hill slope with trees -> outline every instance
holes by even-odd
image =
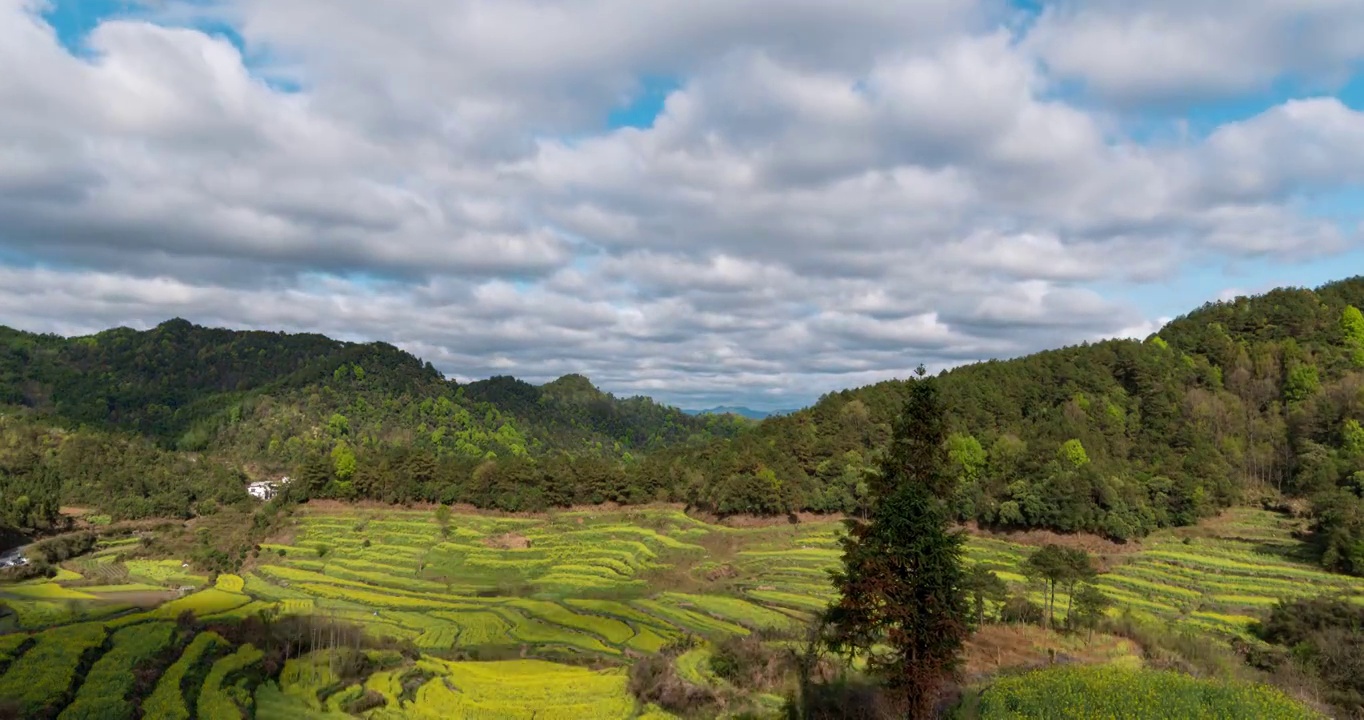
[[[212,329],[176,319],[143,332],[120,328],[77,339],[27,333],[0,326],[0,499],[14,500],[1,523],[22,527],[42,527],[52,520],[58,502],[91,504],[111,511],[117,517],[194,514],[204,501],[232,502],[243,498],[246,479],[292,474],[310,461],[326,461],[327,481],[314,491],[347,498],[368,494],[399,500],[416,499],[430,488],[392,481],[388,475],[423,478],[440,466],[465,478],[480,465],[538,466],[570,457],[586,467],[618,470],[649,450],[735,435],[746,421],[727,417],[695,417],[643,397],[617,399],[574,374],[539,387],[507,376],[462,385],[446,379],[430,364],[386,343],[350,344],[318,335]]]
[[[977,363],[941,374],[941,386],[951,428],[948,444],[957,486],[953,506],[958,518],[995,526],[1095,532],[1119,539],[1140,536],[1160,526],[1188,524],[1233,504],[1280,496],[1314,501],[1319,526],[1318,541],[1327,566],[1364,573],[1364,517],[1359,500],[1364,487],[1364,353],[1364,278],[1357,277],[1313,289],[1280,289],[1259,296],[1209,304],[1175,320],[1145,341],[1115,340],[1048,351],[1012,360]],[[656,454],[648,460],[691,502],[726,512],[777,512],[794,509],[859,513],[865,509],[868,480],[907,391],[905,382],[891,381],[827,395],[809,409],[769,420],[736,440]]]

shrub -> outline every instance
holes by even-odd
[[[95,533],[86,531],[56,536],[36,543],[31,547],[31,552],[34,557],[42,559],[49,563],[55,564],[88,552],[94,548],[97,540]]]
[[[1364,607],[1344,598],[1318,597],[1317,598],[1281,601],[1257,630],[1262,639],[1287,649],[1276,657],[1256,657],[1263,664],[1282,665],[1288,659],[1315,677],[1327,701],[1343,710],[1355,712],[1364,707]]]
[[[681,714],[696,712],[713,704],[716,699],[712,690],[685,681],[677,671],[675,654],[669,652],[647,657],[634,663],[630,668],[628,688],[632,695],[645,704],[652,703],[672,712]]]
[[[905,717],[905,713],[877,684],[861,678],[841,677],[818,683],[812,683],[806,686],[804,695],[798,700],[788,698],[785,707],[785,717],[806,720],[890,720]]]
[[[1012,596],[1007,599],[1001,609],[1000,616],[1002,621],[1008,623],[1024,623],[1042,625],[1046,613],[1040,605],[1023,596]]]
[[[775,650],[763,644],[761,640],[753,636],[730,637],[720,642],[713,650],[710,657],[710,668],[715,675],[745,689],[769,688],[780,682],[790,668],[789,653]]]
[[[1106,623],[1105,629],[1112,634],[1129,638],[1141,646],[1149,664],[1155,669],[1170,669],[1201,677],[1228,678],[1242,677],[1246,675],[1244,664],[1231,650],[1217,642],[1213,637],[1189,628],[1170,627],[1156,622],[1138,620],[1127,613],[1120,619]]]

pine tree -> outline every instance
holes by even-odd
[[[936,384],[920,367],[894,434],[893,442],[874,486],[876,501],[868,521],[848,520],[849,535],[844,541],[843,568],[833,575],[840,597],[826,613],[831,649],[849,656],[865,655],[869,672],[881,677],[912,718],[930,718],[943,687],[955,674],[969,619],[961,560],[963,537],[951,530],[947,501],[954,481],[947,472],[944,413]]]

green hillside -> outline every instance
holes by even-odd
[[[959,518],[998,527],[1044,527],[1064,531],[1091,531],[1119,539],[1139,537],[1161,527],[1188,524],[1228,506],[1281,496],[1316,501],[1323,561],[1337,569],[1364,573],[1364,515],[1359,504],[1364,482],[1364,326],[1364,278],[1354,278],[1311,290],[1290,288],[1205,306],[1172,322],[1146,341],[1117,340],[1048,351],[1018,359],[974,364],[945,372],[940,381],[954,435],[948,440],[958,483],[955,505]],[[688,501],[724,512],[773,512],[794,509],[859,513],[866,499],[866,473],[871,471],[904,399],[905,383],[893,381],[827,395],[811,408],[763,422],[754,432],[698,450],[682,449],[652,456],[656,471]]]
[[[33,334],[0,327],[0,499],[12,500],[0,514],[0,525],[41,528],[51,523],[58,503],[94,505],[119,518],[190,515],[201,511],[206,500],[216,505],[243,500],[246,479],[295,474],[310,461],[325,464],[326,477],[312,494],[339,497],[371,496],[390,500],[461,499],[474,469],[490,463],[514,477],[533,468],[561,465],[565,456],[605,479],[565,502],[619,500],[624,467],[649,450],[734,435],[745,421],[722,417],[693,417],[643,397],[616,399],[576,374],[539,387],[505,376],[465,385],[444,379],[431,365],[385,343],[353,344],[314,335],[210,329],[174,319],[145,332],[117,329],[78,339]]]

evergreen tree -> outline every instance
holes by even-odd
[[[1093,636],[1093,630],[1113,603],[1112,599],[1092,584],[1083,584],[1073,595],[1073,612],[1067,617],[1068,624],[1075,628],[1088,628],[1091,641]]]
[[[974,620],[977,627],[985,623],[985,609],[987,601],[1002,604],[1008,597],[1008,585],[987,565],[975,565],[966,576],[964,587],[969,596],[974,615]]]
[[[1063,547],[1055,544],[1047,544],[1033,553],[1023,564],[1023,571],[1031,578],[1044,582],[1046,587],[1046,614],[1048,626],[1054,625],[1054,609],[1056,591],[1063,587],[1074,602],[1074,588],[1076,584],[1090,581],[1096,574],[1088,553],[1081,549]],[[1067,612],[1069,617],[1070,609],[1069,605]]]
[[[848,520],[849,534],[843,543],[843,569],[834,573],[834,583],[841,597],[826,611],[830,648],[851,657],[866,656],[868,670],[883,679],[893,696],[902,701],[910,718],[930,718],[943,686],[956,672],[969,618],[961,559],[963,539],[960,533],[950,531],[947,502],[953,480],[946,468],[944,413],[935,380],[926,378],[920,366],[894,433],[893,442],[874,484],[876,499],[868,521]]]

